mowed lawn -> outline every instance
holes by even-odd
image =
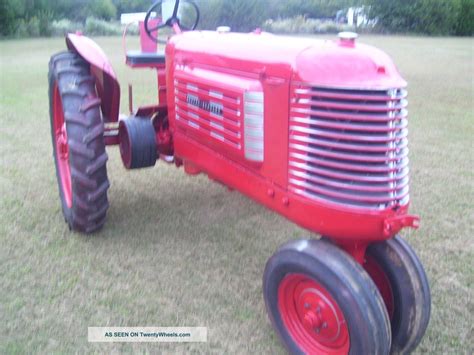
[[[292,238],[307,237],[311,234],[241,195],[209,181],[206,176],[188,177],[181,171],[160,161],[154,169],[124,171],[117,148],[109,148],[110,210],[105,228],[95,235],[87,236],[69,232],[61,213],[52,156],[47,91],[48,58],[65,47],[63,39],[0,41],[0,352],[96,352],[127,351],[222,353],[284,353],[266,315],[261,289],[262,274],[266,261],[279,245]],[[473,148],[474,126],[473,81],[473,39],[363,36],[358,40],[381,47],[392,56],[409,85],[411,184],[412,212],[423,217],[420,230],[403,232],[424,263],[430,281],[433,300],[431,322],[417,353],[474,353],[473,313],[474,252],[473,242]],[[189,344],[88,344],[87,326],[208,326],[208,342]],[[133,81],[137,104],[152,103],[156,96],[154,73],[147,70],[132,71],[124,65],[120,38],[96,38],[109,56],[122,84],[122,111],[127,112],[126,84]]]

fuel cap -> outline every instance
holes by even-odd
[[[338,35],[340,42],[341,45],[350,46],[354,46],[356,38],[358,37],[358,34],[354,32],[339,32]]]

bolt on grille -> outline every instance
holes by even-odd
[[[289,190],[313,199],[329,201],[333,203],[373,209],[381,209],[407,204],[409,199],[407,108],[406,90],[399,88],[384,90],[342,89],[313,86],[301,84],[293,84],[292,89],[290,120],[289,155]]]

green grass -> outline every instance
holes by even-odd
[[[261,278],[266,259],[287,239],[308,236],[307,232],[242,196],[210,181],[204,176],[188,177],[171,166],[160,163],[153,169],[127,172],[123,170],[117,148],[109,148],[110,208],[105,228],[94,236],[85,236],[69,232],[61,214],[52,158],[47,95],[47,66],[50,55],[65,48],[61,39],[0,41],[0,74],[0,352],[83,352],[140,351],[238,353],[279,353],[283,351],[266,316],[261,291]],[[473,136],[474,131],[473,78],[473,39],[362,36],[361,41],[378,46],[390,54],[409,83],[410,139],[412,212],[422,216],[422,228],[405,232],[424,264],[430,280],[433,301],[430,327],[418,349],[419,353],[473,353],[473,288],[474,274],[473,225]],[[87,344],[87,326],[208,326],[208,344]],[[108,54],[124,88],[129,80],[135,84],[136,103],[150,103],[157,97],[154,73],[148,70],[132,71],[124,66],[120,38],[98,38],[98,42]],[[122,111],[126,111],[126,90],[123,90]]]

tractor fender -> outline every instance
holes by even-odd
[[[97,91],[101,101],[101,107],[104,123],[113,122],[117,122],[119,116],[120,94],[120,86],[118,82],[117,77],[106,55],[103,51],[94,41],[87,37],[80,34],[73,34],[71,33],[66,36],[66,44],[69,50],[76,52],[86,61],[90,64],[91,70],[91,74],[95,77]]]

